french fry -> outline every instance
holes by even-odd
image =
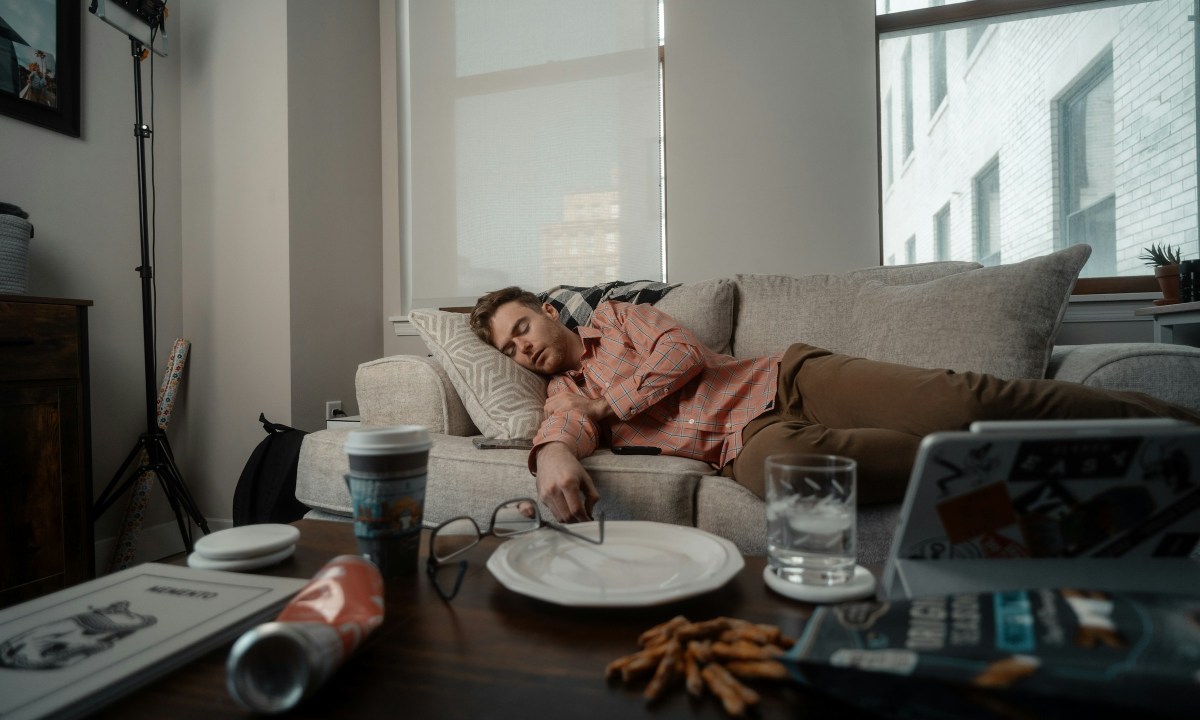
[[[783,654],[783,650],[775,645],[758,645],[745,640],[740,640],[734,643],[718,642],[712,644],[712,655],[719,660],[767,660]]]
[[[640,646],[646,647],[664,642],[670,639],[677,628],[690,622],[684,615],[678,615],[665,622],[655,626],[647,630],[640,635],[638,642]]]
[[[682,625],[675,629],[675,636],[684,642],[697,639],[705,639],[717,637],[721,633],[740,624],[750,624],[745,621],[724,617],[719,617],[711,620]]]
[[[736,677],[743,679],[763,679],[778,680],[787,679],[788,675],[786,667],[780,662],[776,660],[754,660],[752,661],[732,661],[725,664],[725,668]]]
[[[684,663],[685,685],[687,692],[694,697],[699,697],[703,694],[705,684],[700,671],[703,664],[698,658],[694,648],[699,644],[692,640],[689,644],[687,649],[684,654]]]
[[[728,714],[737,717],[744,716],[747,706],[758,704],[760,698],[756,692],[742,684],[735,678],[720,664],[713,663],[706,666],[701,670],[701,674],[711,692],[720,699],[724,708]]]
[[[760,702],[759,694],[739,680],[776,680],[788,677],[786,667],[777,660],[796,641],[782,633],[778,627],[729,617],[719,617],[700,622],[692,622],[680,614],[645,631],[637,638],[642,650],[613,660],[604,671],[609,680],[619,676],[626,684],[649,676],[643,695],[651,703],[661,698],[682,678],[688,694],[701,698],[707,688],[721,703],[727,714],[736,717],[743,717],[749,708]]]
[[[688,649],[695,657],[698,663],[702,665],[712,661],[712,642],[708,640],[699,641],[693,640],[688,642]]]
[[[666,645],[666,650],[658,665],[655,673],[648,684],[644,692],[644,696],[648,702],[652,702],[660,698],[665,692],[682,674],[683,656],[683,649],[678,640],[672,639]]]
[[[620,670],[622,678],[625,682],[647,675],[655,671],[667,649],[666,644],[651,647],[629,656],[629,661],[623,665]]]

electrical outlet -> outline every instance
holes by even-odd
[[[327,401],[325,404],[325,419],[328,420],[344,415],[342,408],[342,401],[338,400],[333,401]]]

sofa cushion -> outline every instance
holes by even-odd
[[[1056,346],[1053,350],[1047,377],[1113,390],[1134,390],[1200,412],[1200,348],[1188,346],[1151,343],[1103,343],[1090,345]]]
[[[738,357],[756,357],[780,352],[794,342],[803,342],[835,351],[847,341],[846,320],[864,283],[874,280],[886,285],[904,285],[921,283],[983,267],[977,263],[949,261],[913,265],[867,268],[840,274],[820,274],[795,277],[763,274],[737,274],[736,279],[738,296],[736,327],[733,339],[733,354]]]
[[[478,450],[469,438],[431,433],[432,447],[430,451],[424,515],[425,525],[433,525],[459,515],[471,515],[485,528],[497,503],[518,496],[536,496],[535,484],[526,467],[527,450]],[[712,470],[701,461],[674,457],[617,456],[604,449],[582,461],[603,498],[597,508],[610,520],[636,519],[691,526],[694,520],[694,500],[698,479]],[[347,430],[324,430],[305,435],[297,477],[296,498],[312,509],[344,517],[350,514],[350,496],[342,478],[349,469],[343,448]]]
[[[493,438],[532,438],[542,421],[547,379],[523,368],[480,339],[471,331],[466,314],[431,310],[413,310],[409,318],[435,357],[442,365],[474,424],[485,436]]]
[[[1091,250],[1087,245],[1076,245],[1054,253],[1013,264],[964,270],[916,283],[900,283],[860,275],[857,289],[848,292],[841,283],[839,299],[845,302],[835,318],[819,317],[814,323],[831,323],[836,326],[836,337],[827,326],[815,341],[815,335],[794,334],[790,339],[779,338],[784,348],[788,342],[801,341],[851,355],[915,366],[991,373],[1003,377],[1043,378],[1056,334],[1076,279]],[[739,319],[737,346],[742,353],[742,325]]]
[[[692,332],[706,347],[715,352],[725,354],[730,352],[736,309],[737,287],[733,279],[719,278],[684,284],[677,287],[656,303],[655,307],[675,319],[679,324]]]

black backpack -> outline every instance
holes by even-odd
[[[259,419],[268,435],[253,451],[240,476],[233,499],[233,526],[261,523],[290,523],[303,517],[310,509],[295,498],[296,477],[301,445],[307,432],[268,421],[261,412]]]

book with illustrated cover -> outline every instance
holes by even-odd
[[[275,616],[288,599],[304,586],[308,580],[196,569],[147,562],[4,610],[0,610],[0,717],[10,720],[46,717],[69,718],[91,713],[120,696],[232,640],[245,629]]]

